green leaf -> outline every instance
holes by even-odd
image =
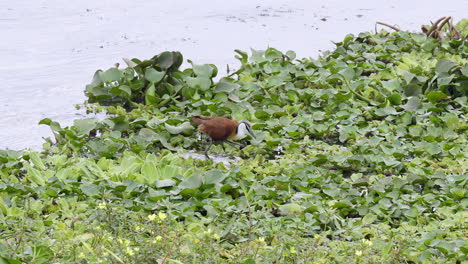
[[[415,84],[409,84],[404,88],[404,92],[407,97],[415,96],[419,96],[422,92],[422,88],[421,85]]]
[[[31,152],[30,151],[29,156],[35,167],[42,171],[46,170],[46,168],[42,160],[37,152]]]
[[[339,71],[339,75],[340,74],[347,80],[352,80],[355,76],[355,72],[352,68],[346,67],[348,68],[345,68]]]
[[[76,127],[78,134],[83,134],[87,135],[91,132],[90,131],[96,128],[98,124],[99,120],[98,118],[89,118],[85,119],[78,119],[74,121],[74,127]]]
[[[203,178],[201,174],[193,174],[193,175],[187,178],[178,185],[179,188],[183,190],[184,189],[197,189],[201,187],[203,180]]]
[[[402,108],[408,111],[414,111],[420,108],[421,106],[421,100],[417,97],[411,97],[407,102],[406,104],[402,106]]]
[[[442,59],[438,61],[435,67],[435,71],[440,74],[441,73],[446,73],[450,72],[450,70],[454,67],[458,65],[453,62],[453,61],[446,59]]]
[[[194,129],[194,128],[189,122],[185,122],[181,124],[180,124],[177,126],[173,126],[166,123],[165,122],[165,127],[168,132],[172,134],[178,134],[189,131],[193,131]]]
[[[382,81],[382,84],[383,88],[384,88],[391,92],[392,91],[397,91],[401,90],[401,86],[399,81],[396,78],[391,80],[386,81]]]
[[[397,115],[398,113],[394,108],[390,106],[387,106],[383,108],[377,108],[379,109],[375,110],[376,115],[381,116],[393,115]]]
[[[290,204],[279,205],[279,214],[284,216],[289,215],[298,215],[302,214],[303,211],[301,206],[299,204],[290,203]]]
[[[438,91],[430,91],[426,96],[429,101],[434,104],[441,100],[446,98],[448,97],[445,93]]]
[[[162,80],[165,74],[165,72],[161,72],[157,71],[153,68],[147,68],[145,72],[145,79],[149,80],[147,81],[154,83],[152,84],[157,83]]]
[[[231,92],[240,88],[240,85],[236,83],[233,83],[230,79],[226,78],[222,78],[217,84],[215,90],[216,93],[231,93]]]
[[[445,119],[448,128],[450,128],[452,130],[456,130],[460,128],[460,123],[459,119],[455,114],[451,113],[446,116],[446,121]]]
[[[192,63],[192,67],[195,74],[198,76],[209,78],[211,78],[213,74],[213,68],[209,65],[207,64],[199,65]]]
[[[160,101],[156,96],[156,90],[153,82],[146,91],[145,94],[145,101],[146,105],[156,104],[156,103]]]
[[[116,96],[122,96],[120,97],[130,98],[132,93],[130,87],[126,85],[121,85],[119,86],[113,87],[108,91],[111,93]]]
[[[201,91],[205,91],[209,89],[211,85],[211,81],[209,78],[201,76],[197,76],[199,77],[186,77],[186,82],[189,87],[195,89],[200,89]]]
[[[100,79],[104,82],[109,82],[120,81],[123,76],[122,72],[119,69],[115,68],[111,68],[104,72],[98,72]]]
[[[402,101],[401,95],[399,93],[395,93],[391,95],[387,97],[387,98],[392,105],[400,105]]]
[[[82,184],[80,187],[81,191],[86,195],[90,197],[98,196],[100,194],[100,190],[98,186],[94,184],[89,183],[87,184]]]

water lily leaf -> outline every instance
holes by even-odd
[[[157,83],[162,80],[165,74],[165,72],[160,72],[156,70],[153,68],[147,68],[145,72],[145,79],[153,83]]]
[[[240,88],[240,85],[236,83],[233,83],[230,79],[226,78],[222,78],[217,84],[215,90],[216,93],[231,93],[231,92]]]
[[[166,123],[165,124],[166,129],[169,133],[174,134],[178,134],[189,131],[193,131],[194,129],[194,128],[189,122],[185,122],[177,126],[173,126]]]

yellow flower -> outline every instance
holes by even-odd
[[[159,241],[162,240],[162,236],[158,235],[157,237],[156,235],[155,241]]]
[[[373,242],[369,240],[364,240],[363,243],[368,246],[371,247],[373,244]]]
[[[152,214],[148,216],[148,217],[150,221],[154,221],[156,218],[156,214]]]
[[[158,214],[159,219],[162,220],[166,219],[167,217],[168,216],[164,213],[160,212]]]
[[[216,232],[215,234],[214,232],[213,237],[215,240],[219,240],[220,238],[220,237]]]
[[[98,204],[97,208],[100,209],[105,209],[107,204],[104,202],[102,202]]]
[[[362,256],[362,251],[360,250],[358,250],[355,252],[356,256]]]
[[[129,247],[127,247],[126,252],[129,256],[133,256],[135,254],[133,249]]]
[[[290,253],[293,254],[297,253],[295,247],[291,247],[290,249]]]

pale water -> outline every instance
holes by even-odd
[[[168,1],[88,0],[73,1],[55,0],[24,0],[14,1],[0,0],[0,148],[20,149],[27,148],[40,149],[43,137],[51,136],[48,127],[36,124],[42,119],[48,117],[66,125],[72,124],[74,119],[84,116],[83,112],[75,109],[74,105],[85,101],[83,90],[97,68],[106,69],[118,62],[122,63],[121,57],[146,59],[165,50],[177,50],[196,63],[215,63],[220,70],[220,74],[224,74],[228,63],[232,69],[238,67],[232,50],[264,49],[268,47],[274,47],[283,51],[293,50],[301,57],[316,57],[320,50],[333,49],[333,41],[341,41],[346,34],[374,30],[376,20],[418,32],[421,26],[442,16],[453,16],[457,21],[468,14],[468,0],[442,1],[410,1],[406,0],[370,1],[328,1],[324,0],[270,1],[240,0],[235,1],[193,0]]]

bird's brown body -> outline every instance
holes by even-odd
[[[235,136],[237,128],[239,123],[237,121],[221,117],[196,116],[193,116],[192,119],[193,122],[198,125],[198,131],[199,131],[209,136],[212,140],[217,141],[227,140],[231,139]]]
[[[207,135],[212,139],[205,151],[205,156],[209,159],[208,152],[213,142],[219,142],[219,141],[228,143],[232,145],[238,145],[244,147],[242,144],[235,142],[229,140],[239,140],[244,138],[248,133],[253,137],[255,137],[251,129],[250,124],[244,121],[239,123],[237,121],[221,117],[197,116],[192,116],[192,120],[198,127],[198,131],[199,131]]]

